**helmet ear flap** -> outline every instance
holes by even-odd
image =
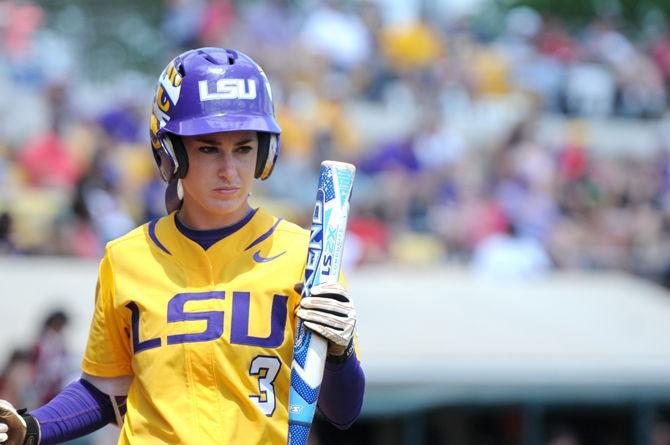
[[[188,159],[185,147],[180,136],[168,133],[160,139],[161,148],[158,150],[154,150],[154,155],[157,160],[162,177],[168,184],[165,191],[165,203],[168,213],[172,213],[181,207],[183,198],[183,191],[181,188],[180,179],[184,177],[188,170]]]
[[[279,137],[277,134],[257,131],[258,139],[258,151],[255,174],[255,177],[264,180],[268,178],[272,172],[279,152]]]
[[[161,175],[161,176],[165,182],[169,182],[176,174],[176,163],[174,154],[171,143],[170,141],[167,141],[162,137],[158,140],[160,148],[153,150],[153,154]]]
[[[173,169],[175,178],[180,179],[185,177],[188,171],[188,158],[186,149],[180,136],[169,133],[167,133],[165,138],[162,139],[163,145],[168,147],[168,151],[170,151],[177,167]]]
[[[179,179],[185,177],[188,170],[188,159],[185,147],[180,136],[168,133],[158,139],[161,148],[153,150],[153,154],[160,171],[162,177],[166,182],[170,182],[174,178]]]

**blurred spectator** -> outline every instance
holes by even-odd
[[[236,12],[233,5],[233,2],[224,0],[209,0],[206,5],[202,15],[199,32],[199,41],[197,46],[219,46],[219,36],[224,35],[231,32],[232,25],[236,18]]]
[[[657,421],[652,430],[651,436],[651,440],[650,445],[670,445],[670,424],[666,421]]]
[[[467,148],[465,139],[460,131],[453,125],[440,118],[439,113],[432,113],[428,112],[428,115],[421,121],[417,136],[413,141],[412,149],[422,169],[434,173],[456,166],[462,159]]]
[[[570,67],[566,74],[565,97],[565,109],[570,114],[593,117],[603,117],[613,113],[616,93],[616,85],[611,73],[601,65],[590,63],[579,63]]]
[[[284,50],[292,45],[298,33],[299,23],[298,17],[293,9],[291,8],[289,0],[270,0],[261,2],[252,2],[242,13],[244,22],[250,27],[253,34],[257,40],[258,44],[267,45],[278,50]]]
[[[57,249],[58,253],[93,259],[99,258],[102,253],[102,241],[95,230],[91,216],[85,200],[85,188],[86,178],[82,178],[78,183],[73,194],[73,201],[71,205],[71,214],[65,216],[58,221],[55,228],[56,234],[56,238],[61,242]]]
[[[570,63],[578,58],[580,54],[580,47],[577,41],[570,35],[565,27],[559,21],[552,17],[548,17],[544,24],[543,28],[539,30],[535,40],[536,47],[541,53],[554,59],[562,64]]]
[[[359,161],[359,168],[364,172],[370,174],[375,174],[387,171],[400,171],[410,173],[419,171],[420,167],[415,151],[413,149],[413,141],[409,138],[405,138],[398,140],[385,141],[381,144],[364,158]]]
[[[9,0],[0,1],[0,17],[2,17],[0,24],[0,43],[4,52],[15,62],[26,56],[30,52],[33,35],[44,21],[44,12],[41,7],[30,2],[26,2]]]
[[[474,272],[480,277],[488,280],[499,281],[524,280],[540,277],[551,269],[551,261],[541,244],[533,238],[520,236],[512,224],[510,224],[506,233],[493,235],[483,240],[475,249],[472,262]]]
[[[644,118],[657,118],[664,112],[666,105],[666,93],[661,72],[649,57],[639,53],[630,63],[628,70],[621,74],[619,81],[620,86],[619,109],[620,115]]]
[[[546,443],[546,445],[579,445],[582,443],[574,432],[565,429],[553,435]]]
[[[4,212],[0,212],[0,254],[7,254],[15,252],[15,248],[14,243],[12,240],[12,221],[11,214],[5,210]]]
[[[666,88],[670,88],[670,33],[665,33],[656,40],[652,45],[651,54],[662,75],[665,82]]]
[[[588,25],[582,43],[588,58],[592,60],[603,64],[612,68],[615,74],[626,71],[629,67],[630,61],[636,57],[637,51],[631,41],[618,29],[614,18],[610,17],[600,17]]]
[[[348,70],[364,63],[370,56],[372,46],[370,32],[358,16],[349,10],[340,2],[332,0],[323,0],[307,16],[301,32],[301,42],[316,55],[322,55],[336,68]]]
[[[19,349],[15,349],[11,353],[4,367],[0,376],[0,399],[6,399],[16,406],[36,407],[39,402],[35,393],[33,382],[33,368],[29,351]]]
[[[170,0],[164,3],[166,4],[163,14],[163,20],[161,26],[162,36],[175,48],[197,47],[198,35],[203,18],[205,7],[205,0]]]
[[[25,173],[30,184],[38,186],[64,186],[69,188],[73,186],[79,177],[80,173],[76,160],[65,145],[57,130],[33,138],[21,149],[19,157],[20,166]]]
[[[63,310],[55,310],[48,314],[42,325],[42,329],[32,349],[32,361],[34,365],[35,380],[34,387],[39,404],[43,405],[53,398],[68,382],[76,368],[69,353],[64,333],[68,323],[68,316]]]
[[[380,35],[380,49],[387,65],[397,72],[403,74],[430,67],[443,55],[442,43],[439,36],[432,27],[423,22],[411,22],[390,25],[383,28]]]
[[[348,222],[346,251],[350,249],[350,244],[355,244],[356,251],[348,254],[354,265],[366,264],[384,261],[387,257],[389,249],[390,239],[390,232],[389,228],[383,221],[383,215],[381,215],[379,209],[375,209],[371,204],[367,204],[358,200],[357,204],[359,209]]]
[[[164,198],[166,185],[157,172],[149,183],[145,185],[142,191],[142,206],[144,210],[143,220],[148,221],[158,218],[164,215],[165,203]]]
[[[110,109],[99,117],[98,122],[107,135],[114,141],[118,143],[127,142],[131,143],[140,141],[145,129],[140,115],[133,104],[129,103],[115,108]]]

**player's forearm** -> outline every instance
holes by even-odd
[[[341,429],[346,429],[358,418],[362,406],[365,384],[365,376],[355,353],[343,363],[334,363],[326,362],[318,403],[319,410],[332,424]]]
[[[108,396],[84,380],[79,380],[70,384],[48,403],[30,413],[38,422],[40,426],[40,445],[46,445],[58,443],[80,437],[90,433],[113,421],[115,417],[111,401]]]

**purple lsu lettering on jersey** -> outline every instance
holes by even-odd
[[[287,315],[287,308],[288,296],[274,294],[271,312],[271,327],[270,334],[264,338],[249,335],[249,322],[250,292],[236,291],[232,293],[232,307],[230,344],[247,345],[271,348],[275,348],[283,344]],[[187,302],[192,301],[215,300],[224,300],[227,292],[221,291],[211,291],[199,293],[179,293],[169,300],[166,315],[166,323],[172,323],[186,321],[207,321],[206,329],[199,333],[189,333],[168,335],[166,345],[173,345],[185,343],[202,342],[217,340],[224,334],[224,311],[185,312],[184,307]],[[139,340],[140,324],[140,310],[135,302],[130,302],[126,306],[131,312],[133,354],[162,346],[161,337]]]

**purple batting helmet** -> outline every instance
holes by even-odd
[[[180,136],[188,136],[240,130],[257,131],[259,144],[255,177],[265,180],[270,176],[279,152],[279,137],[281,130],[275,118],[270,85],[264,72],[252,59],[242,52],[229,49],[206,47],[182,53],[169,63],[160,76],[153,104],[150,130],[152,150],[163,179],[171,185],[167,190],[176,189],[176,180],[186,176],[188,169],[188,158]]]

